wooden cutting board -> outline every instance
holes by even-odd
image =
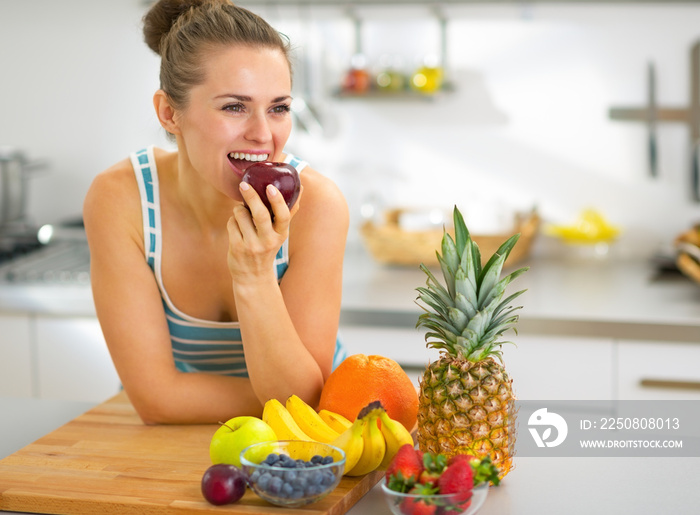
[[[142,423],[126,396],[122,393],[99,405],[49,434],[0,461],[0,510],[58,514],[149,514],[226,513],[306,515],[341,515],[347,511],[381,479],[382,473],[377,471],[358,478],[343,477],[337,488],[322,501],[296,509],[276,507],[262,500],[249,490],[238,503],[220,507],[209,504],[201,494],[201,477],[210,464],[208,447],[217,425],[147,426]]]

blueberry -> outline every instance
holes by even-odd
[[[263,462],[264,464],[272,466],[279,461],[279,457],[277,454],[271,453],[266,458]]]
[[[288,483],[284,483],[282,486],[280,494],[283,497],[287,498],[291,498],[292,497],[293,489],[292,485]]]
[[[304,491],[299,489],[294,489],[289,497],[291,498],[289,499],[299,499],[303,497],[304,495]]]
[[[298,477],[291,481],[292,486],[296,489],[300,489],[303,490],[307,485],[308,481],[306,477],[302,475]]]
[[[257,482],[261,474],[261,470],[257,469],[250,475],[250,481]]]
[[[314,455],[309,462],[315,465],[319,464],[322,462],[323,458],[322,456],[318,455]]]
[[[332,456],[326,456],[323,458],[321,463],[325,465],[328,464],[333,463],[333,461],[334,461]]]
[[[307,464],[304,460],[298,459],[295,461],[297,468],[304,468],[308,465]]]
[[[327,470],[323,470],[325,471],[322,471],[323,476],[323,480],[322,483],[324,486],[328,486],[334,483],[335,481],[335,476],[332,471]]]
[[[287,470],[285,471],[284,471],[282,476],[283,480],[290,483],[294,481],[297,477],[297,472],[294,470]]]
[[[268,493],[275,495],[279,494],[282,488],[283,484],[283,482],[281,478],[277,477],[272,477],[269,483],[267,490]]]
[[[308,478],[308,483],[315,485],[320,485],[323,483],[324,475],[321,470],[316,470],[312,472],[311,473]]]
[[[318,485],[311,484],[306,487],[305,491],[305,495],[308,497],[316,496],[321,494],[323,492],[323,488]]]
[[[273,476],[268,472],[266,472],[261,474],[257,481],[257,486],[262,490],[266,490]]]

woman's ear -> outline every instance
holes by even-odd
[[[153,101],[155,110],[161,125],[166,131],[172,134],[179,134],[179,128],[175,118],[175,109],[173,108],[167,95],[161,88],[154,94]]]

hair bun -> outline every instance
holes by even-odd
[[[205,4],[218,3],[228,3],[209,0],[158,0],[151,8],[143,18],[144,27],[143,30],[145,42],[151,50],[160,55],[161,42],[171,29],[181,15],[192,8],[196,8]]]

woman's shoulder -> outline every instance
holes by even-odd
[[[299,200],[300,205],[290,227],[290,241],[296,249],[298,243],[303,247],[321,237],[323,246],[328,247],[330,241],[335,237],[344,240],[349,224],[349,210],[345,198],[340,189],[333,180],[307,165],[300,175],[303,190]]]
[[[300,175],[301,183],[303,188],[302,205],[306,206],[308,205],[315,210],[319,210],[338,214],[347,211],[347,205],[344,197],[340,189],[334,181],[307,165]]]
[[[109,193],[109,197],[119,200],[124,200],[130,197],[139,197],[138,184],[131,155],[119,161],[96,175],[92,182],[88,195],[100,195],[103,193]],[[168,166],[170,158],[174,153],[154,147],[153,153],[158,169]]]
[[[120,202],[137,193],[135,177],[131,163],[130,158],[125,158],[97,174],[93,180],[86,196],[86,201],[99,199],[99,204],[112,201]]]
[[[136,179],[130,158],[127,157],[100,172],[94,177],[85,197],[83,205],[83,216],[86,226],[90,225],[99,228],[115,228],[123,224],[127,226],[138,225],[141,216],[140,203],[140,196]]]

